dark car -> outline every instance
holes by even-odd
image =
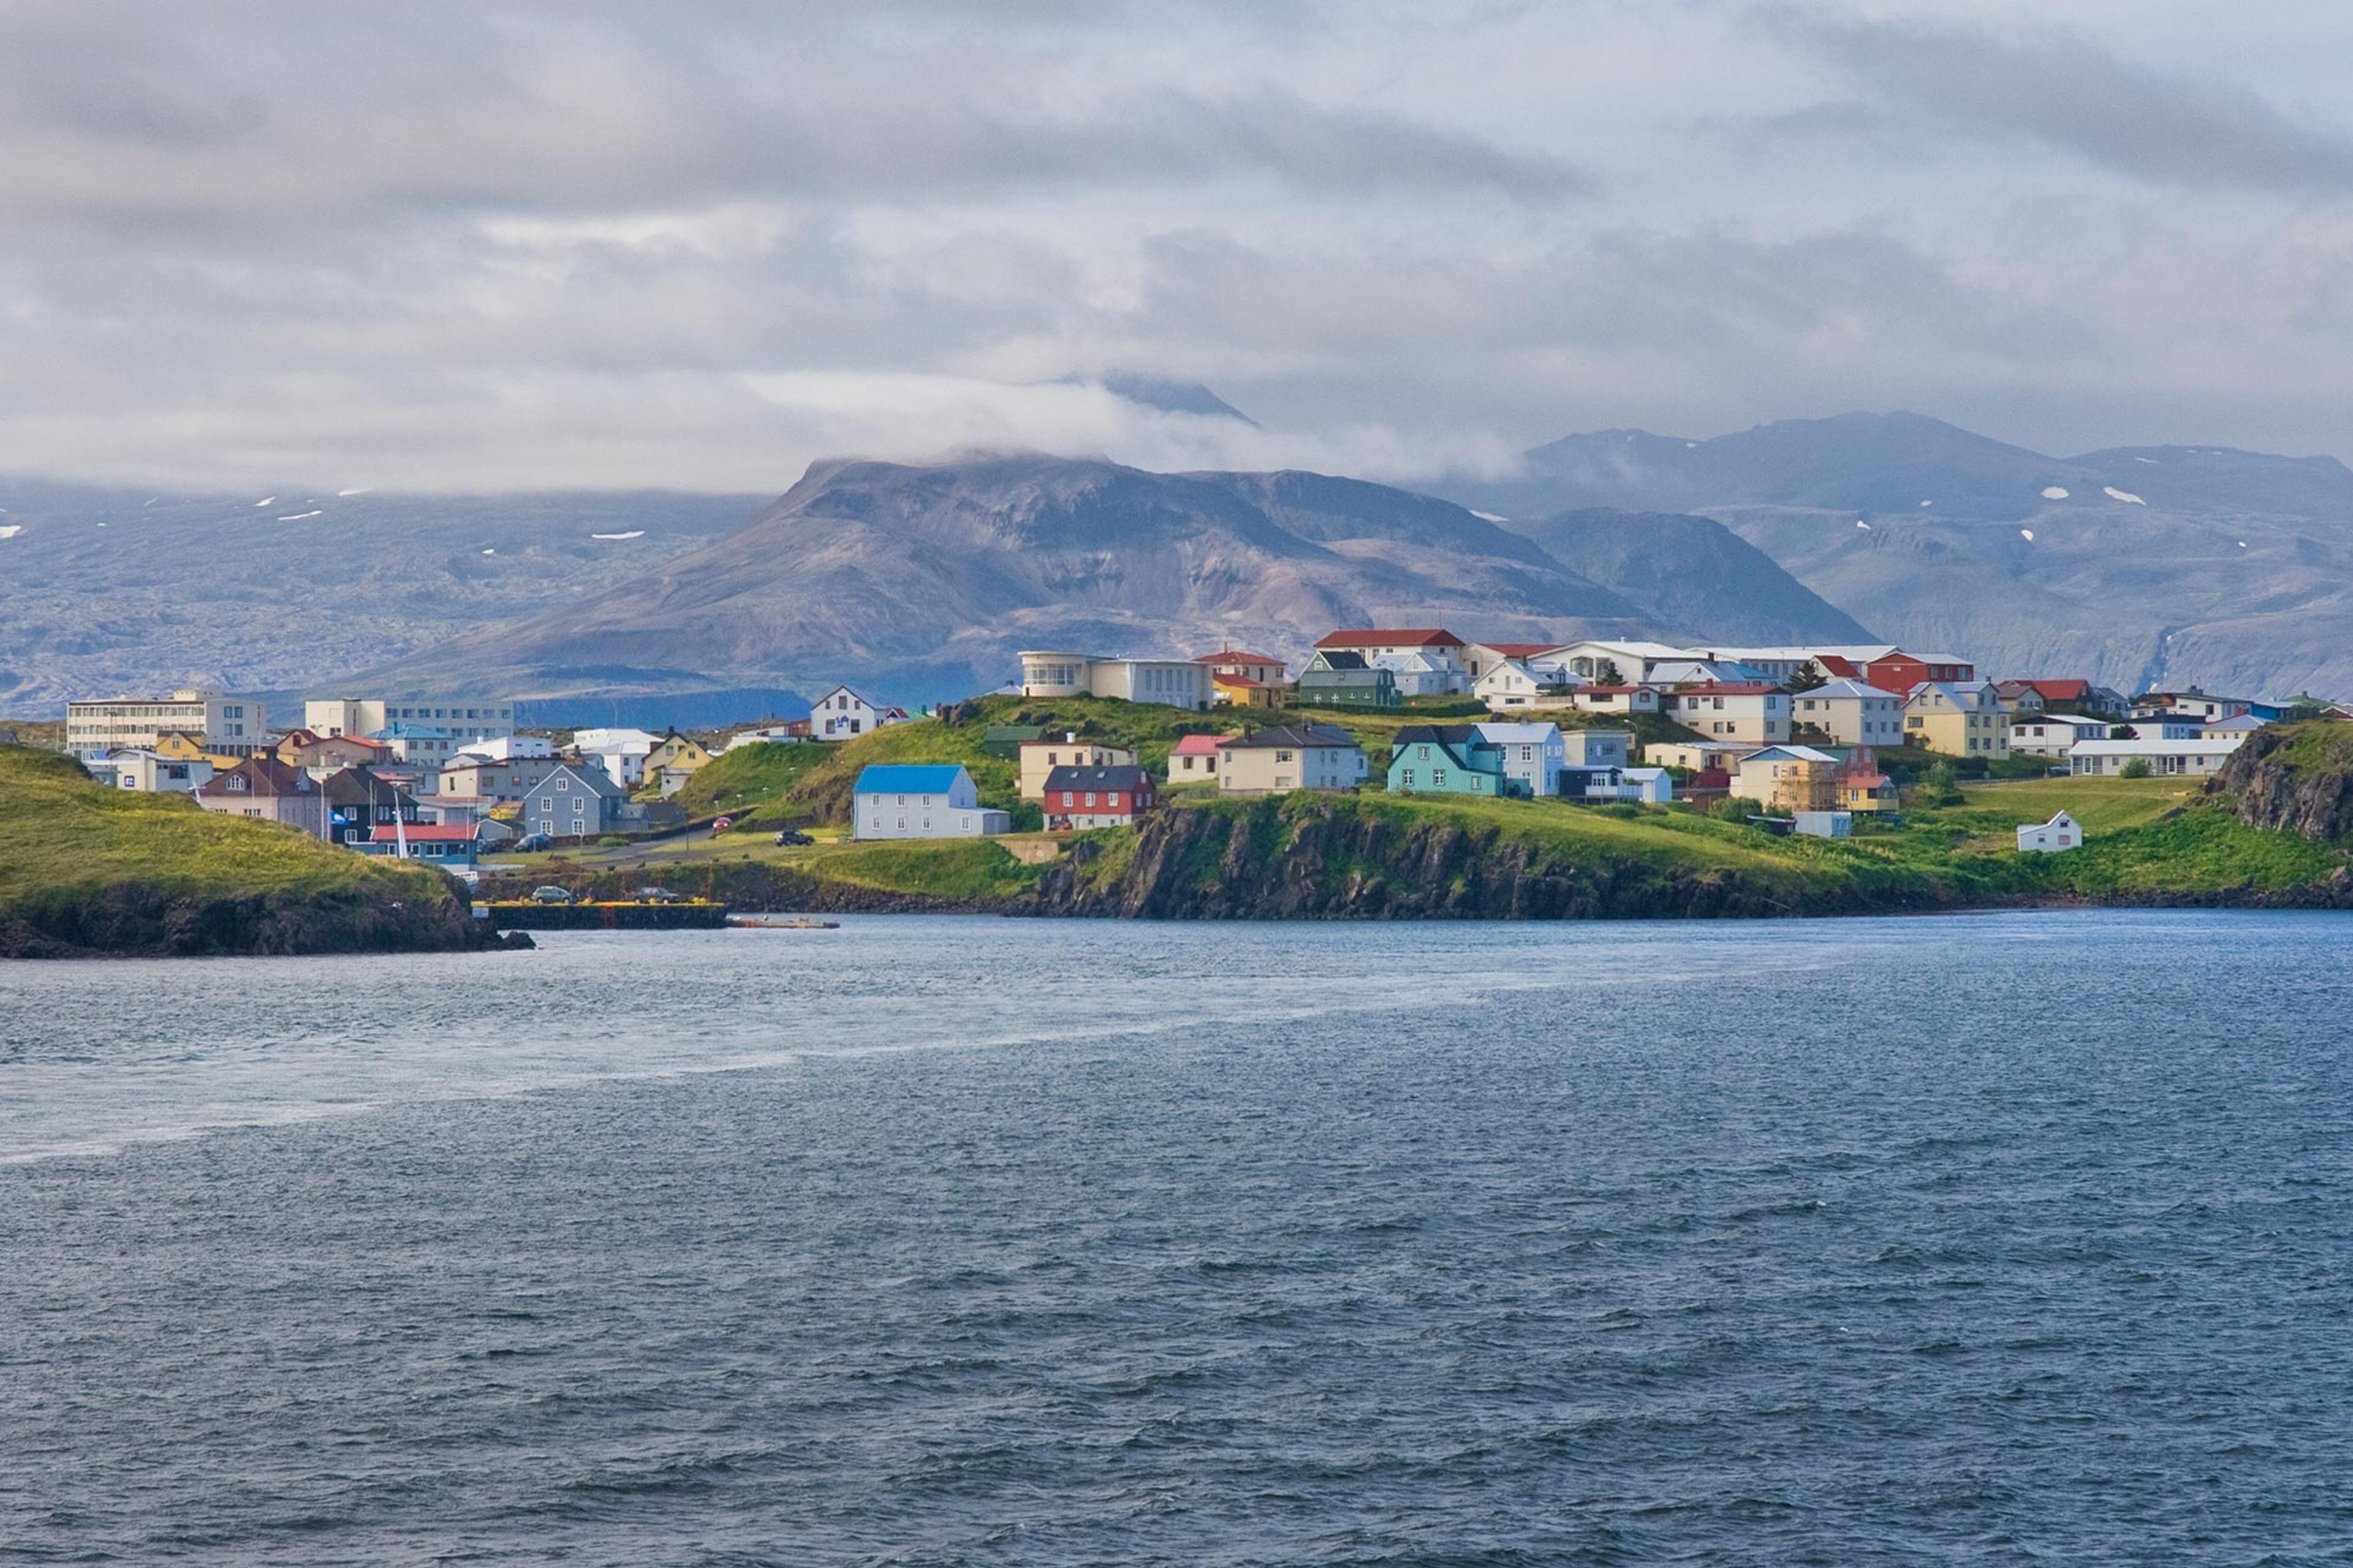
[[[799,830],[787,829],[777,832],[775,837],[775,842],[777,847],[807,846],[816,842],[811,836]]]

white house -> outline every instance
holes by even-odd
[[[1472,692],[1490,710],[1496,711],[1536,706],[1543,680],[1525,663],[1515,659],[1503,659],[1491,663],[1473,683]]]
[[[1395,677],[1397,689],[1401,696],[1445,695],[1458,690],[1465,674],[1436,651],[1418,649],[1401,652],[1376,654],[1367,660],[1373,667],[1389,669]]]
[[[2205,775],[2217,772],[2243,741],[2240,738],[2209,740],[2134,739],[2078,742],[2067,753],[2073,774],[2116,776],[2135,758],[2146,762],[2150,773],[2167,775]]]
[[[1434,667],[1446,672],[1446,683],[1440,690],[1449,694],[1466,690],[1477,672],[1472,668],[1471,645],[1442,628],[1370,628],[1335,630],[1316,640],[1319,652],[1349,651],[1363,656],[1369,667],[1396,668],[1388,660],[1418,655],[1424,663],[1418,668]],[[1399,692],[1412,694],[1400,680]]]
[[[976,786],[967,771],[959,764],[871,764],[862,769],[854,785],[853,836],[860,839],[945,838],[989,837],[1009,832],[1009,814],[978,806]]]
[[[167,758],[149,750],[128,748],[113,751],[107,760],[111,765],[114,784],[121,789],[149,793],[193,793],[214,777],[214,763],[203,758]]]
[[[1208,711],[1215,700],[1215,668],[1198,660],[1114,658],[1065,651],[1034,650],[1020,652],[1019,695],[1035,698],[1092,697],[1170,706],[1195,711]]]
[[[2108,739],[2112,729],[2109,721],[2069,714],[2046,712],[2021,713],[2013,716],[2010,733],[2011,753],[2058,759],[2066,757],[2078,741]]]
[[[573,745],[585,762],[600,769],[612,783],[628,792],[643,784],[647,758],[663,739],[642,730],[606,728],[576,731]]]
[[[1558,665],[1578,679],[1608,684],[1640,684],[1651,679],[1654,668],[1663,661],[1687,660],[1687,650],[1655,642],[1637,641],[1588,640],[1562,645],[1546,657],[1546,663]]]
[[[1811,689],[1794,693],[1790,699],[1792,729],[1812,727],[1838,744],[1895,748],[1903,744],[1905,699],[1850,678],[1840,678]]]
[[[1647,804],[1666,805],[1672,802],[1673,795],[1672,777],[1664,768],[1641,767],[1623,769],[1620,775],[1620,798]]]
[[[1520,793],[1538,797],[1559,794],[1559,776],[1568,759],[1561,730],[1551,722],[1488,722],[1475,726],[1481,740],[1496,750],[1503,763],[1505,778]]]
[[[884,725],[908,721],[903,709],[874,703],[846,686],[837,686],[819,699],[811,710],[810,734],[818,741],[839,742],[868,733]]]
[[[2040,825],[2022,825],[2016,828],[2017,847],[2020,852],[2054,852],[2080,847],[2084,840],[2081,829],[2070,815],[2063,809],[2047,822]]]
[[[1666,715],[1704,737],[1746,741],[1760,745],[1778,744],[1790,739],[1790,695],[1779,688],[1761,683],[1717,683],[1678,689],[1666,697]]]

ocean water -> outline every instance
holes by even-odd
[[[2329,916],[2072,912],[1733,925],[1224,925],[852,918],[839,931],[546,935],[538,952],[471,957],[0,966],[0,1563],[755,1564],[2312,1563],[2353,1562],[2353,923]]]

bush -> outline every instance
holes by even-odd
[[[2119,771],[2119,777],[2128,779],[2145,779],[2152,776],[2152,769],[2147,758],[2134,757],[2127,760]]]
[[[599,847],[622,847],[627,846],[629,841],[625,836],[607,834],[600,837],[596,841]]]
[[[1020,800],[1014,803],[1008,809],[1010,830],[1017,832],[1031,832],[1043,830],[1043,815],[1040,804],[1034,801]]]
[[[1949,760],[1940,760],[1929,767],[1921,779],[1919,793],[1924,804],[1939,806],[1957,805],[1963,803],[1964,797],[1957,786],[1955,766]]]
[[[1741,797],[1728,795],[1714,803],[1708,809],[1708,816],[1719,820],[1745,823],[1747,817],[1756,808],[1755,804]]]

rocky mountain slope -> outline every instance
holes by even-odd
[[[1590,506],[1693,512],[1721,520],[1818,594],[1886,637],[1918,648],[1959,652],[1989,670],[2084,674],[2126,689],[2195,683],[2263,695],[2353,689],[2353,646],[2341,635],[2353,610],[2353,473],[2332,458],[2289,458],[2215,447],[2131,447],[2054,458],[1915,415],[1859,415],[1775,424],[1704,441],[1620,430],[1572,437],[1530,451],[1517,479],[1442,486],[1454,500],[1520,518]]]
[[[403,663],[385,677],[425,686],[468,679],[530,694],[563,692],[573,670],[693,669],[713,683],[868,681],[904,700],[963,696],[1011,679],[1018,649],[1043,647],[1182,657],[1232,644],[1302,658],[1316,635],[1338,625],[1445,624],[1465,636],[1532,640],[1586,634],[1695,636],[1738,603],[1773,637],[1851,636],[1854,625],[1757,556],[1753,574],[1717,596],[1671,577],[1636,540],[1608,558],[1628,576],[1626,589],[1563,563],[1535,542],[1451,503],[1378,485],[1313,474],[1155,474],[1101,461],[1000,454],[925,466],[847,460],[822,464],[749,526],[587,599]],[[1681,538],[1724,531],[1705,520],[1687,520]]]
[[[251,691],[297,689],[427,648],[455,636],[502,624],[636,576],[652,564],[731,531],[768,504],[768,498],[645,492],[457,496],[260,491],[247,495],[181,494],[20,480],[0,479],[0,714],[54,717],[66,699],[207,681]]]

